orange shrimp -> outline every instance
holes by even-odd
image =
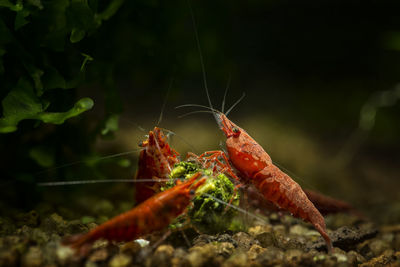
[[[206,178],[197,179],[201,176],[200,172],[193,175],[190,179],[171,188],[163,192],[159,193],[148,199],[129,211],[119,215],[95,228],[86,234],[74,236],[67,238],[64,243],[81,252],[88,248],[88,245],[99,239],[104,239],[112,241],[129,241],[139,237],[162,229],[169,225],[172,220],[185,211],[194,196],[195,191],[206,181]]]
[[[154,130],[149,132],[148,139],[139,144],[143,149],[140,153],[138,170],[135,179],[153,179],[154,181],[136,183],[135,190],[135,199],[137,205],[160,191],[162,184],[156,179],[166,179],[171,171],[174,165],[179,162],[179,153],[170,147],[165,136],[159,127],[155,127]]]
[[[332,252],[332,242],[326,231],[326,225],[323,217],[310,200],[299,185],[272,163],[271,158],[260,145],[241,128],[232,122],[222,113],[218,112],[214,112],[217,122],[227,138],[226,143],[227,153],[230,161],[246,182],[251,182],[265,198],[284,210],[291,212],[293,216],[298,217],[312,224],[325,240],[328,252]],[[214,157],[221,156],[227,160],[225,154],[221,151],[216,151]]]

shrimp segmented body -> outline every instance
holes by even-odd
[[[206,178],[200,178],[201,172],[195,174],[185,182],[177,185],[167,190],[157,194],[143,202],[131,210],[121,214],[93,229],[89,233],[70,238],[65,243],[75,249],[79,250],[85,246],[90,244],[98,239],[104,239],[112,241],[129,241],[150,233],[163,229],[169,225],[171,221],[181,214],[185,212],[193,197],[197,188],[205,182]]]
[[[157,179],[166,179],[171,171],[174,165],[179,162],[179,153],[170,147],[165,136],[160,128],[155,127],[153,131],[150,131],[147,139],[139,144],[144,149],[140,152],[139,159],[138,170],[135,179],[153,179],[154,181],[136,183],[135,190],[135,199],[137,204],[142,202],[159,192],[162,185]]]
[[[227,138],[226,143],[227,153],[230,161],[235,168],[240,174],[239,176],[247,182],[251,182],[265,198],[284,210],[291,212],[293,216],[301,218],[306,221],[311,223],[324,239],[327,246],[328,252],[332,252],[332,242],[326,231],[326,225],[323,217],[306,195],[298,183],[294,181],[285,173],[273,164],[271,158],[260,145],[241,128],[232,122],[222,113],[215,113],[219,126]]]

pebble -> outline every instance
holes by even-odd
[[[19,255],[18,252],[14,249],[10,250],[2,251],[0,253],[0,266],[17,266],[18,258]]]
[[[112,267],[125,267],[130,265],[132,261],[132,257],[128,255],[120,253],[121,254],[116,254],[116,255],[112,257],[109,263],[109,266]]]
[[[348,261],[352,266],[357,265],[365,262],[365,258],[360,254],[353,250],[352,250],[347,253]]]
[[[260,246],[261,245],[254,244],[247,252],[248,259],[251,260],[255,260],[259,254],[260,254],[267,250],[267,249]]]
[[[94,252],[89,256],[88,261],[93,262],[105,261],[108,258],[109,254],[106,248],[101,248],[103,249],[99,249]]]
[[[62,217],[55,213],[53,213],[48,217],[44,219],[40,226],[43,231],[47,233],[51,233],[64,234],[64,229],[65,231],[66,224]]]
[[[358,266],[361,267],[370,267],[383,266],[387,266],[394,261],[390,258],[384,255],[381,255],[381,256],[373,258],[367,262],[366,262]]]
[[[234,234],[232,238],[235,242],[236,243],[238,248],[242,250],[247,251],[251,246],[255,244],[259,244],[259,241],[255,239],[250,235],[246,233],[242,232],[237,232],[239,233]]]
[[[348,258],[346,254],[337,253],[333,253],[332,256],[334,256],[336,259],[338,263],[344,262],[348,262]]]
[[[216,253],[219,255],[223,256],[224,258],[228,258],[233,252],[235,248],[232,243],[227,242],[224,242],[216,244]]]
[[[22,266],[25,267],[38,267],[42,265],[43,261],[43,257],[42,252],[40,248],[36,246],[33,246],[29,248],[27,253],[25,254],[24,255],[22,259]]]
[[[280,250],[279,249],[274,247],[270,247],[258,255],[257,254],[256,261],[263,266],[271,266],[278,265],[282,263],[284,257],[284,253]]]
[[[296,261],[300,259],[303,253],[301,250],[295,249],[290,249],[286,251],[284,257],[285,261],[289,262]]]
[[[272,231],[272,229],[271,225],[257,225],[253,227],[251,227],[248,229],[248,233],[253,236],[257,236],[256,235],[264,232],[268,232]]]
[[[276,238],[274,233],[272,232],[262,232],[264,233],[260,233],[255,236],[256,239],[262,247],[277,246],[277,238]]]
[[[239,252],[234,254],[225,261],[222,266],[225,267],[239,267],[248,266],[248,257],[246,253],[242,252]]]
[[[386,242],[382,240],[378,239],[373,239],[369,244],[370,251],[372,252],[375,257],[380,255],[386,250],[390,248],[390,245]]]

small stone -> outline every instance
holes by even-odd
[[[275,246],[277,246],[277,239],[274,233],[275,232],[262,232],[264,233],[257,234],[255,238],[260,243],[262,247]]]
[[[268,266],[281,265],[283,260],[284,254],[282,251],[277,248],[271,247],[261,253],[257,256],[256,261],[263,266]]]
[[[232,236],[228,234],[220,234],[222,235],[218,235],[215,241],[218,242],[222,243],[223,242],[228,242],[233,244],[236,245],[236,243]],[[247,233],[242,233],[245,234]]]
[[[156,250],[154,253],[155,254],[159,254],[163,253],[167,255],[168,257],[172,257],[172,256],[174,252],[174,248],[170,245],[160,245]]]
[[[223,243],[218,243],[216,246],[216,253],[219,255],[223,256],[225,258],[229,257],[233,252],[235,248],[232,243],[226,242],[221,242]]]
[[[0,266],[17,266],[18,258],[18,253],[16,250],[12,249],[13,250],[0,251]]]
[[[61,265],[65,265],[65,264],[71,256],[72,257],[75,253],[73,249],[72,249],[68,246],[59,246],[56,250],[56,256],[57,260],[60,264]]]
[[[89,231],[88,230],[88,228],[79,220],[72,220],[74,221],[67,222],[66,225],[65,234],[76,234]]]
[[[175,267],[182,266],[190,266],[190,262],[187,260],[186,255],[187,257],[187,253],[184,249],[180,248],[176,248],[173,254],[173,258],[171,260],[171,266]]]
[[[348,262],[348,257],[344,254],[337,253],[333,253],[332,256],[334,256],[336,259],[338,263],[344,262]]]
[[[248,259],[251,260],[255,260],[259,254],[260,254],[267,250],[267,249],[260,246],[261,245],[254,244],[247,252]]]
[[[104,248],[102,249],[97,250],[89,256],[89,261],[94,262],[98,262],[105,261],[108,257],[109,255],[107,249]]]
[[[382,254],[382,252],[390,248],[390,245],[386,242],[382,240],[378,239],[374,239],[376,240],[372,240],[369,244],[370,249],[374,256],[378,256]]]
[[[46,244],[50,239],[49,235],[44,232],[39,228],[36,228],[32,230],[31,236],[30,238],[38,244],[40,245],[42,244]]]
[[[33,210],[27,213],[21,213],[17,215],[16,214],[17,226],[19,226],[19,227],[24,225],[32,227],[34,227],[38,226],[39,222],[39,214],[34,210]]]
[[[313,261],[317,263],[322,263],[327,259],[327,255],[325,254],[319,253],[313,257]]]
[[[365,262],[365,258],[361,255],[355,251],[352,250],[347,253],[348,261],[351,265],[357,265]]]
[[[285,260],[288,262],[296,261],[300,259],[303,252],[301,250],[295,249],[290,249],[285,252]]]
[[[193,240],[193,245],[196,246],[202,246],[209,243],[214,241],[214,237],[206,234],[202,234],[198,236]]]
[[[251,227],[248,229],[248,233],[253,236],[257,236],[255,235],[265,232],[270,232],[272,231],[272,227],[269,225],[257,225],[253,227]]]
[[[194,251],[190,252],[186,258],[190,264],[191,266],[196,267],[203,266],[203,264],[207,259],[200,250],[192,250]]]
[[[120,253],[122,254],[118,254],[114,256],[113,256],[109,262],[109,266],[112,267],[122,267],[129,266],[132,260],[132,257],[128,255],[124,254]]]
[[[275,234],[276,235],[286,235],[286,229],[284,225],[277,225],[273,226],[273,231]]]
[[[42,265],[43,261],[43,256],[41,251],[39,247],[33,246],[35,247],[30,247],[27,253],[23,256],[22,261],[22,266],[27,267],[37,267]]]
[[[393,259],[386,257],[388,256],[382,255],[381,256],[373,258],[367,262],[364,263],[358,266],[363,267],[369,267],[382,266],[386,266],[393,262]]]
[[[103,249],[107,247],[109,243],[109,241],[108,240],[104,240],[101,239],[97,240],[93,243],[92,248],[94,250],[99,249]]]
[[[279,236],[277,239],[277,246],[281,248],[288,249],[304,249],[306,242],[304,238],[296,238],[285,236]]]
[[[62,217],[55,213],[53,213],[48,217],[44,219],[41,225],[41,230],[42,228],[45,233],[54,233],[63,234],[66,226],[66,224]]]
[[[126,252],[128,254],[132,254],[136,255],[141,249],[141,248],[140,244],[134,241],[130,241],[132,242],[128,242],[121,245],[120,250],[122,252]]]
[[[248,266],[248,258],[245,252],[239,252],[234,254],[231,257],[226,260],[222,266],[225,267],[239,267]]]
[[[297,224],[295,225],[291,227],[290,226],[289,232],[290,234],[297,235],[304,235],[310,230],[305,227],[299,224]]]
[[[172,246],[168,245],[162,245],[157,248],[152,257],[151,260],[150,266],[158,267],[159,266],[171,266],[171,262],[172,256],[174,253],[174,249]]]
[[[239,233],[234,234],[232,238],[240,249],[247,251],[253,244],[259,244],[259,241],[255,239],[250,235],[246,233],[242,232],[237,232]]]

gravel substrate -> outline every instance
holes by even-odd
[[[104,241],[97,241],[86,256],[77,256],[70,248],[59,245],[64,236],[87,231],[97,225],[92,222],[83,223],[84,220],[65,221],[59,214],[54,213],[42,219],[34,210],[13,220],[0,217],[0,266],[110,266],[114,267],[135,266],[262,266],[400,266],[400,225],[388,225],[377,228],[371,223],[359,220],[349,215],[338,214],[327,218],[328,227],[332,225],[344,225],[333,231],[329,230],[335,248],[332,254],[327,254],[321,237],[310,225],[289,216],[272,213],[265,222],[255,221],[244,232],[228,232],[211,235],[197,232],[193,229],[187,229],[183,235],[181,230],[174,232],[167,238],[159,243],[162,232],[145,238],[151,241],[149,245],[143,247],[136,241],[115,244]],[[152,245],[158,242],[159,246]]]

